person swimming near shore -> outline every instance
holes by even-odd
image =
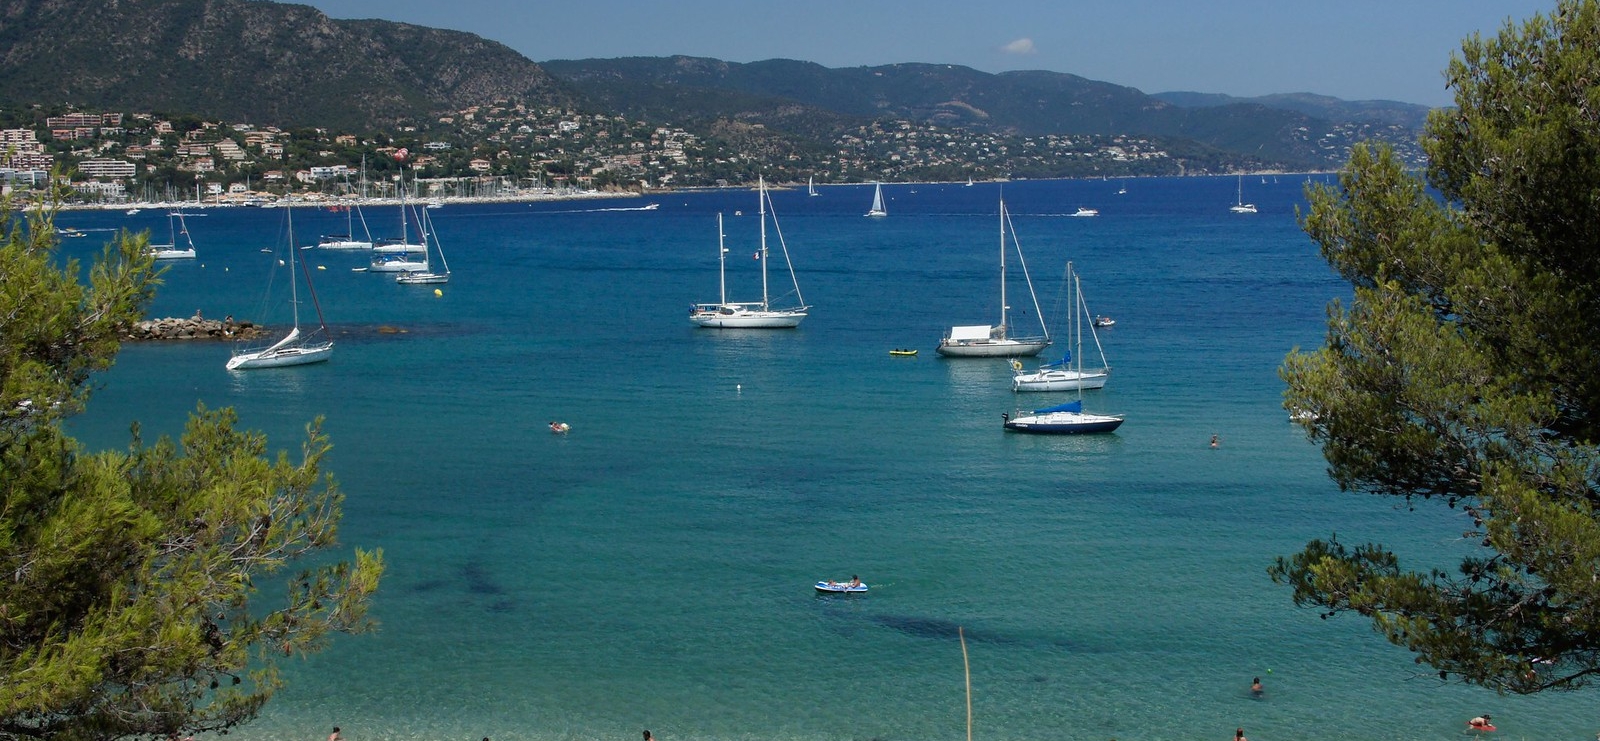
[[[1258,676],[1253,678],[1250,690],[1253,697],[1261,697],[1264,693],[1264,689],[1260,677]]]
[[[1486,713],[1468,720],[1468,728],[1475,730],[1496,730],[1491,722],[1493,717],[1490,714]]]

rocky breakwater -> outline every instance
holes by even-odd
[[[254,338],[262,334],[264,328],[249,321],[236,321],[229,317],[223,320],[206,319],[197,315],[189,318],[167,318],[143,320],[134,324],[125,334],[124,339],[131,341],[198,340],[229,340]]]

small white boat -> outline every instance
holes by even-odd
[[[813,178],[808,176],[808,196],[815,197],[820,195],[816,190],[814,186]]]
[[[1084,207],[1080,207],[1072,216],[1077,217],[1089,217],[1098,216],[1099,214],[1098,210]]]
[[[1099,328],[1105,328],[1114,326],[1116,322],[1114,319],[1108,316],[1103,316],[1097,315],[1092,322],[1093,326]]]

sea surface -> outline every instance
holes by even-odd
[[[453,274],[447,286],[397,286],[389,276],[355,272],[360,255],[307,250],[319,304],[338,343],[331,363],[230,374],[226,343],[128,344],[72,431],[95,449],[125,447],[134,420],[147,435],[177,434],[195,405],[236,407],[244,425],[268,433],[273,448],[297,451],[307,423],[321,415],[336,447],[328,463],[346,495],[340,547],[382,548],[389,568],[372,610],[381,628],[286,666],[289,683],[256,721],[230,734],[245,741],[323,738],[337,724],[348,741],[636,739],[647,728],[659,739],[960,739],[968,723],[960,627],[970,664],[974,739],[1224,739],[1241,726],[1254,741],[1458,738],[1470,716],[1492,712],[1502,739],[1590,739],[1600,726],[1592,692],[1521,699],[1440,681],[1353,616],[1322,620],[1265,575],[1271,561],[1318,537],[1391,544],[1411,565],[1450,567],[1470,548],[1459,512],[1337,492],[1315,447],[1287,420],[1277,368],[1288,351],[1321,343],[1327,304],[1348,294],[1295,223],[1307,175],[1246,176],[1242,191],[1261,213],[1232,215],[1236,178],[1006,182],[1002,188],[1046,319],[1063,336],[1062,274],[1072,260],[1091,311],[1116,318],[1099,336],[1114,371],[1106,389],[1085,395],[1088,410],[1127,415],[1115,435],[1031,436],[1003,432],[1001,415],[1072,399],[1072,394],[1013,394],[1005,359],[940,359],[933,350],[948,326],[998,321],[998,184],[886,184],[889,218],[865,219],[871,185],[777,190],[772,199],[810,316],[797,331],[707,330],[688,323],[688,305],[718,299],[716,213],[725,214],[730,300],[758,298],[756,193],[742,188],[611,200],[450,206],[430,212]],[[261,299],[284,240],[285,209],[216,209],[186,220],[201,256],[171,265],[150,315],[288,321]],[[67,250],[88,257],[115,228],[167,230],[162,212],[65,212],[58,223],[90,232]],[[297,242],[344,230],[344,214],[294,209]],[[867,596],[818,597],[811,583],[857,575],[872,586]],[[1019,329],[1039,319],[1019,282],[1008,295]],[[364,213],[376,236],[399,236],[395,207]],[[775,297],[792,291],[780,255],[770,275]],[[917,358],[890,357],[889,348],[919,348]]]

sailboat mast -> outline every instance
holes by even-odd
[[[291,288],[291,305],[294,329],[298,330],[298,307],[297,288],[298,278],[295,274],[295,261],[297,248],[294,242],[292,218],[292,200],[285,200],[285,214],[288,234],[289,268],[289,280]]]
[[[1072,307],[1071,313],[1075,338],[1070,338],[1074,344],[1074,359],[1079,381],[1078,388],[1081,397],[1082,383],[1082,343],[1081,339],[1083,318],[1081,308],[1081,287],[1073,267],[1073,263],[1069,261],[1066,266],[1069,279],[1069,290]]]
[[[1000,228],[999,251],[1000,261],[1000,329],[1006,332],[1007,324],[1006,271],[1006,211],[1003,198],[1000,202],[1000,218],[999,222]]]
[[[726,292],[725,266],[727,250],[725,246],[725,235],[723,227],[723,215],[720,211],[717,216],[719,244],[719,280],[720,298],[719,305],[727,305]]]
[[[768,252],[766,238],[765,218],[767,199],[764,183],[764,177],[758,176],[758,189],[759,193],[758,212],[760,223],[760,256],[762,279],[762,311],[769,311],[767,263]]]

